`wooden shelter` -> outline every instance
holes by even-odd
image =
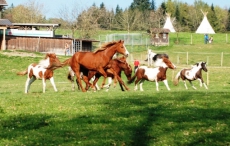
[[[169,34],[170,30],[169,29],[159,28],[153,28],[149,30],[146,31],[150,34],[151,44],[157,46],[164,46],[169,45]]]
[[[6,48],[5,41],[6,31],[7,27],[11,26],[13,24],[7,19],[2,19],[2,11],[7,4],[5,0],[0,0],[0,33],[1,31],[0,40],[0,50],[5,50]]]

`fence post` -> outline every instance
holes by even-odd
[[[192,43],[192,33],[191,35],[191,45]]]
[[[221,68],[223,64],[223,51],[221,54]]]
[[[187,53],[187,66],[188,64],[188,51]]]

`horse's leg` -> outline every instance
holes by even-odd
[[[167,89],[170,90],[167,80],[163,80],[164,83]]]
[[[43,86],[43,93],[45,93],[46,81],[46,80],[43,76],[42,80]]]
[[[157,80],[155,80],[156,84],[156,90],[159,91],[159,84]]]
[[[202,78],[197,80],[201,81],[200,82],[200,87],[202,87],[202,83],[206,89],[208,89],[207,85],[205,83]]]
[[[187,85],[186,84],[186,80],[183,80],[185,88],[188,89]]]
[[[136,82],[135,80],[135,85],[134,89],[135,91],[138,90],[138,84],[137,86],[138,82],[142,79],[137,77]]]
[[[77,79],[77,82],[82,90],[82,92],[86,92],[87,91],[83,88],[81,80],[80,71],[80,67],[78,64],[74,71]]]
[[[108,81],[107,79],[108,84],[104,85],[103,87],[108,89],[111,85],[112,83],[112,77],[107,77]]]
[[[143,84],[145,80],[143,79],[141,79],[140,84],[140,91],[144,91],[143,88]]]
[[[124,83],[120,76],[117,76],[118,82],[119,80],[119,84],[120,86],[122,91],[124,91],[123,86],[124,86],[126,90],[130,90],[129,89]]]
[[[91,85],[93,86],[97,89],[95,90],[100,90],[100,88],[97,83],[95,85]],[[95,77],[94,75],[91,79],[92,84],[93,83],[95,79]]]
[[[192,88],[196,90],[197,88],[193,85],[192,81],[189,81],[189,82],[192,87]]]
[[[25,85],[25,93],[29,93],[28,92],[30,88],[30,86],[36,79],[33,75],[30,79],[28,75],[28,77]]]
[[[56,93],[57,91],[57,90],[54,80],[53,76],[52,78],[51,76],[50,81],[55,91]]]

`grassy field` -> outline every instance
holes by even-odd
[[[115,88],[111,87],[110,91],[101,90],[97,92],[90,91],[86,93],[77,90],[72,92],[70,82],[66,79],[67,71],[67,67],[55,70],[54,79],[59,92],[55,93],[49,81],[47,81],[46,93],[42,93],[42,81],[36,81],[32,84],[29,94],[24,94],[24,87],[27,76],[17,76],[16,73],[25,69],[31,62],[37,62],[45,56],[38,53],[2,51],[0,53],[0,145],[14,145],[12,146],[25,145],[31,146],[38,145],[58,145],[62,146],[77,145],[92,145],[96,146],[109,145],[151,146],[174,145],[214,145],[223,146],[230,145],[230,121],[229,117],[230,113],[230,93],[229,89],[230,83],[229,77],[230,67],[229,58],[230,50],[230,44],[226,43],[215,43],[206,45],[201,43],[199,44],[171,44],[170,46],[160,47],[149,46],[152,50],[169,54],[170,60],[177,65],[177,69],[173,71],[169,69],[167,73],[169,85],[172,91],[168,91],[161,81],[159,87],[159,92],[156,91],[155,83],[145,81],[143,87],[145,92],[137,91],[133,91],[134,84],[129,85],[130,91],[122,92],[118,84]],[[178,86],[174,86],[172,82],[175,75],[182,67],[190,67],[190,65],[201,60],[208,61],[208,73],[203,72],[204,81],[208,83],[209,90],[199,87],[198,80],[193,84],[199,89],[193,90],[187,82],[189,89],[185,90],[183,83],[181,81]],[[132,56],[141,60],[142,64],[147,64],[143,61],[146,56],[146,47],[141,46],[135,47],[127,46]],[[69,57],[59,56],[60,60],[63,61]],[[221,67],[221,55],[223,51],[223,62]],[[131,65],[133,59],[129,58]],[[218,39],[218,34],[214,38]],[[187,61],[187,51],[189,56]],[[190,36],[185,35],[185,38]],[[126,81],[125,77],[122,78]]]

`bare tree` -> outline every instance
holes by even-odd
[[[11,20],[12,22],[23,23],[40,23],[44,21],[44,14],[43,16],[44,9],[44,5],[40,3],[35,0],[29,0],[28,2],[23,5],[19,5],[11,9],[10,14],[11,12]]]
[[[99,29],[99,25],[98,23],[99,17],[100,19],[103,15],[102,11],[100,11],[97,7],[93,6],[91,7],[86,11],[84,11],[79,15],[78,19],[78,23],[77,24],[79,28],[80,37],[82,38],[86,38],[88,39],[95,35],[95,33],[96,35]]]
[[[73,4],[69,6],[65,5],[59,10],[59,15],[60,19],[62,19],[64,23],[62,23],[62,26],[67,29],[71,30],[71,34],[73,38],[75,34],[75,33],[78,28],[77,24],[77,20],[81,10],[80,9],[79,5],[76,3]]]

